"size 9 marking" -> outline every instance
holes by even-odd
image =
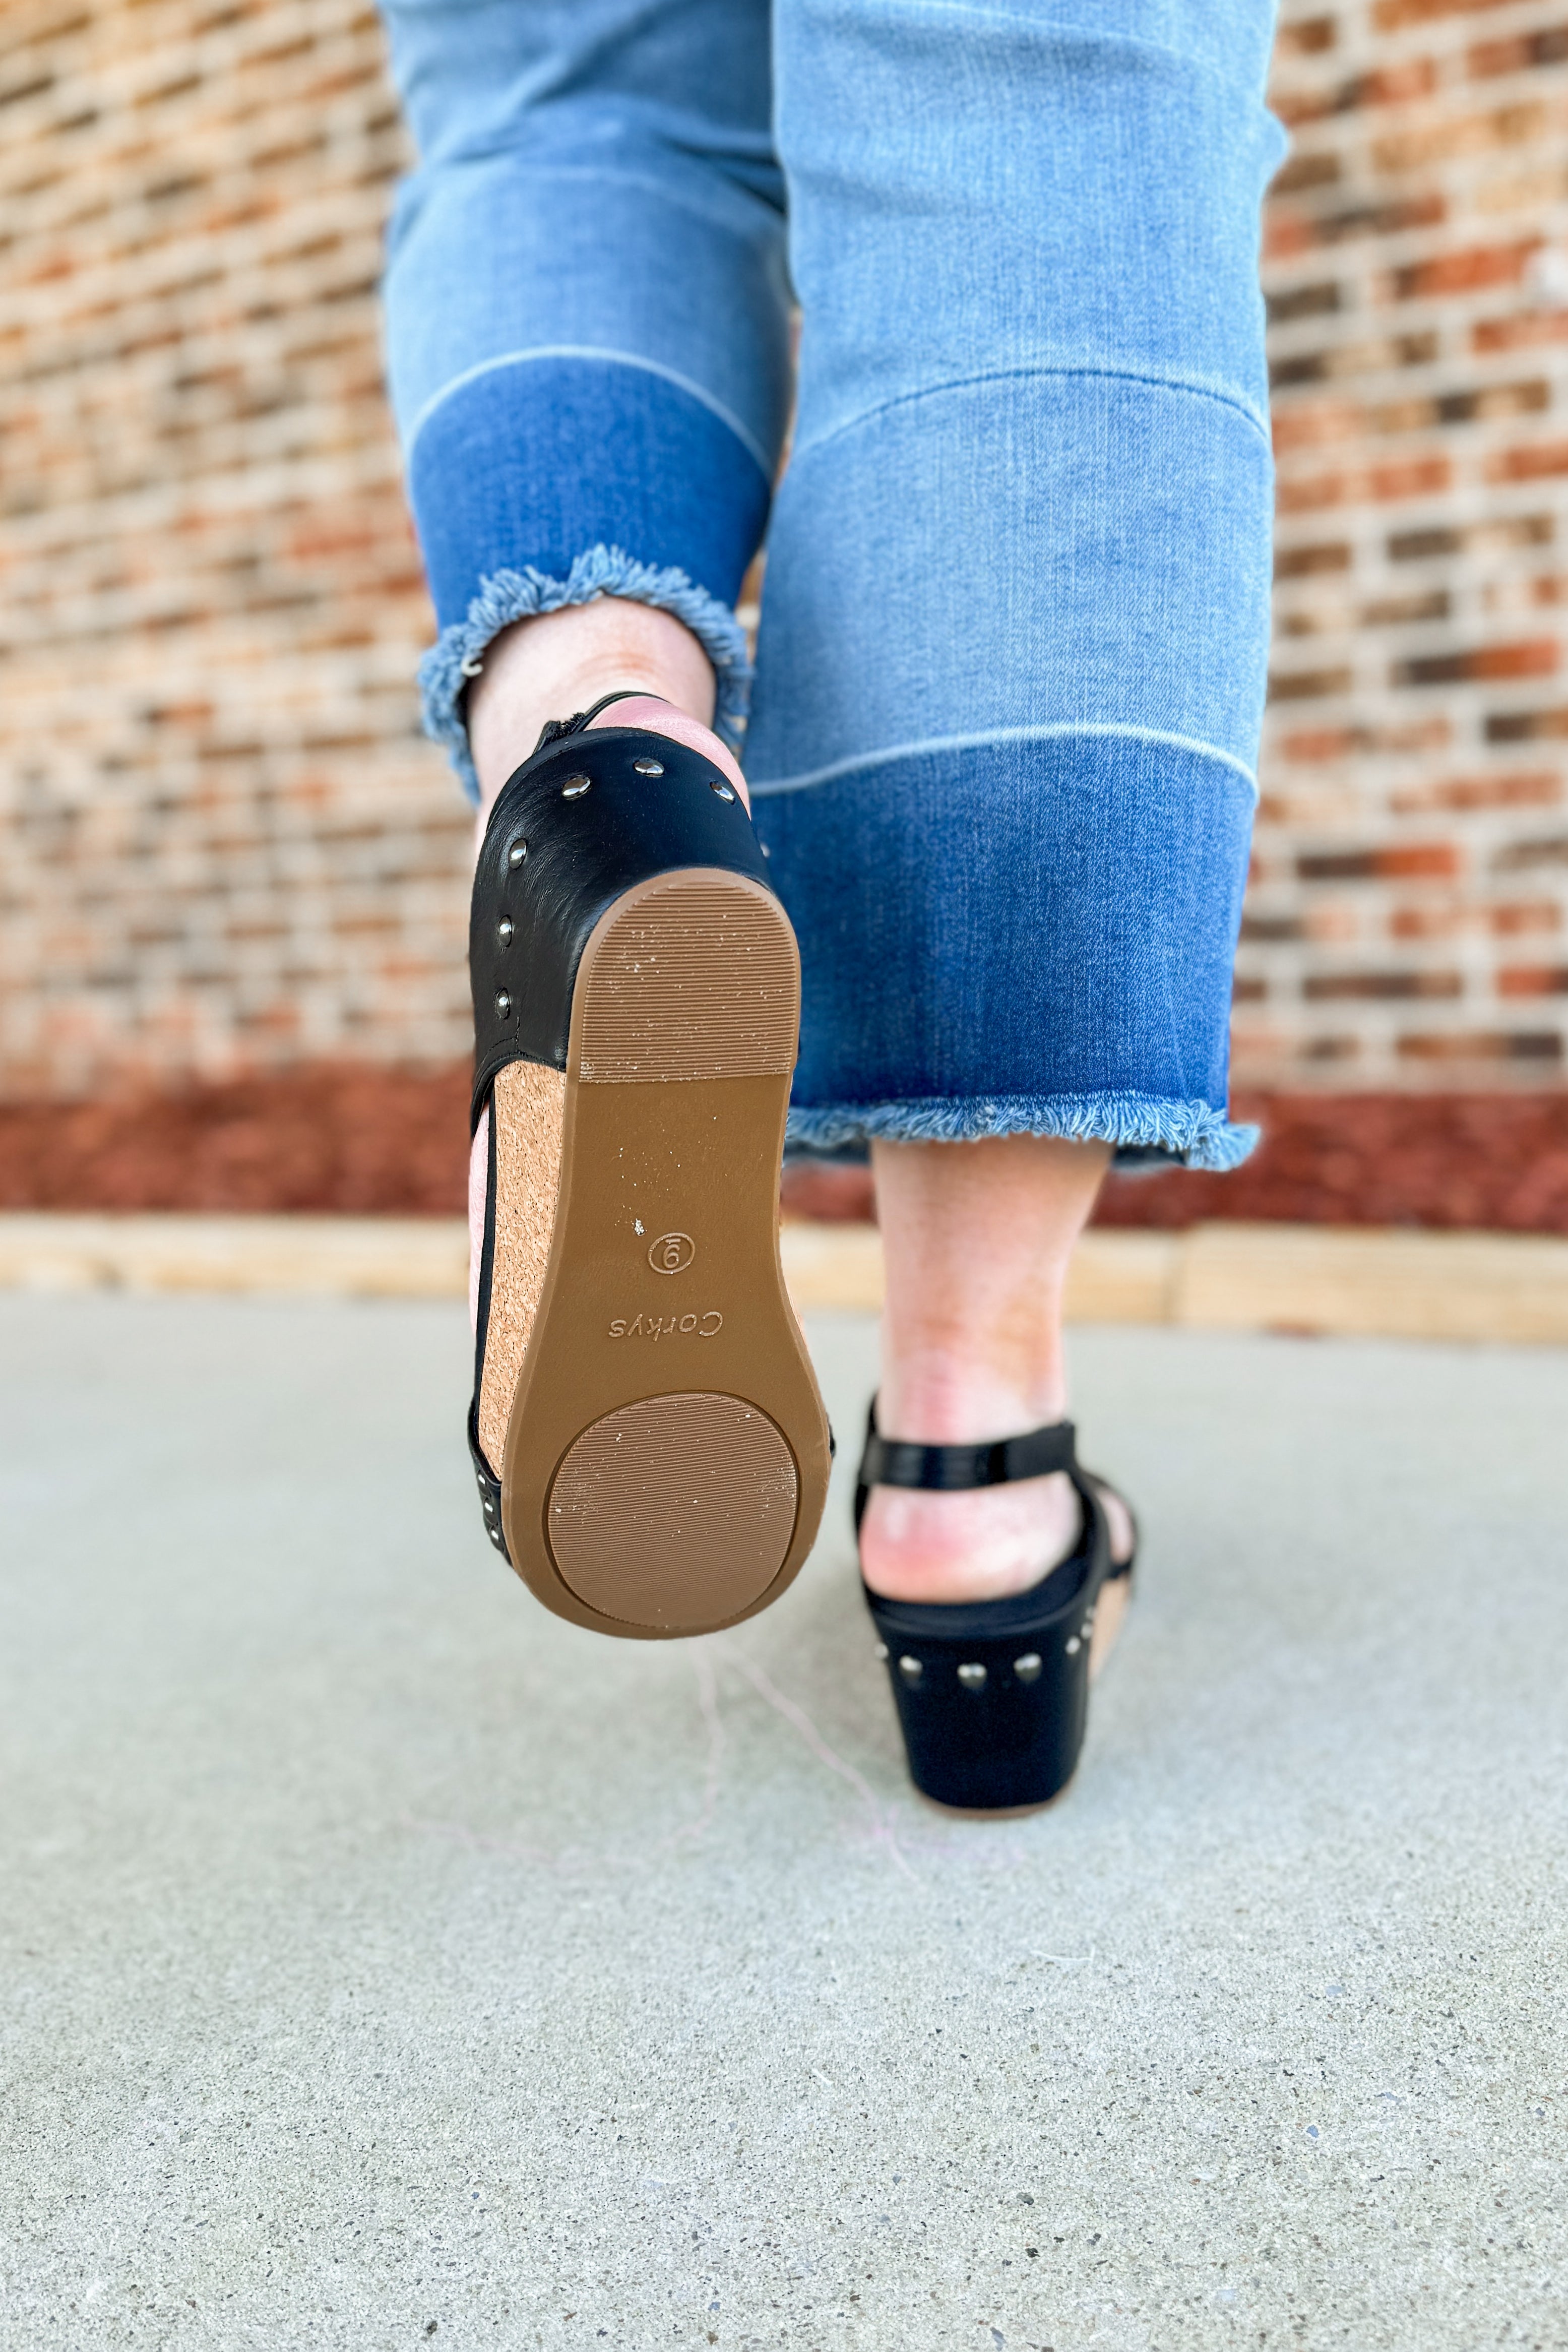
[[[663,1234],[652,1244],[647,1254],[650,1265],[656,1274],[674,1275],[685,1271],[695,1260],[695,1243],[687,1234],[677,1232]]]

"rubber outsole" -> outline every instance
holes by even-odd
[[[661,875],[629,890],[600,919],[582,955],[572,1002],[559,1187],[548,1265],[507,1424],[502,1471],[502,1521],[513,1564],[542,1602],[572,1622],[628,1638],[659,1639],[717,1630],[766,1608],[789,1583],[811,1548],[825,1499],[831,1454],[827,1422],[779,1263],[779,1176],[799,1020],[799,953],[784,910],[766,888],[719,868]]]

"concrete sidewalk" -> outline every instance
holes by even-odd
[[[1083,1328],[1073,1349],[1088,1456],[1124,1479],[1148,1523],[1143,1597],[1101,1690],[1080,1782],[1055,1812],[989,1826],[947,1820],[912,1797],[853,1580],[843,1497],[800,1583],[773,1612],[727,1636],[673,1646],[610,1643],[547,1616],[482,1538],[460,1437],[469,1343],[449,1305],[89,1297],[0,1298],[0,2346],[573,2347],[1125,2348],[1568,2347],[1568,1356],[1556,1352]],[[812,1329],[846,1463],[874,1370],[873,1327],[849,1317]]]

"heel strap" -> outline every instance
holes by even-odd
[[[865,1488],[877,1485],[906,1488],[956,1491],[985,1487],[1077,1469],[1074,1423],[1065,1421],[999,1441],[967,1444],[927,1444],[885,1438],[877,1431],[875,1401],[869,1412],[867,1436],[856,1483]]]
[[[668,705],[668,698],[643,688],[613,690],[601,698],[585,710],[575,713],[566,719],[552,719],[546,721],[534,749],[536,753],[549,745],[579,733],[586,729],[599,713],[617,701],[631,698],[647,699]]]

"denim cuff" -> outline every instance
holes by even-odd
[[[731,608],[697,585],[678,567],[659,568],[635,560],[618,548],[598,544],[576,557],[564,579],[530,567],[501,570],[484,577],[464,619],[446,627],[418,666],[423,717],[426,735],[444,745],[468,795],[477,803],[481,793],[469,751],[465,708],[465,688],[481,669],[485,649],[499,633],[517,620],[613,595],[672,613],[699,640],[714,668],[716,681],[715,731],[730,749],[737,751],[745,725],[752,676],[746,635]]]
[[[1219,1172],[1237,1167],[1254,1150],[1261,1132],[1256,1126],[1230,1123],[1224,1112],[1201,1100],[1176,1101],[1127,1093],[1107,1092],[1071,1096],[932,1098],[791,1108],[786,1139],[791,1155],[856,1156],[873,1139],[902,1141],[963,1141],[1011,1134],[1051,1136],[1077,1141],[1103,1140],[1114,1145],[1113,1164],[1123,1169],[1174,1163]]]

